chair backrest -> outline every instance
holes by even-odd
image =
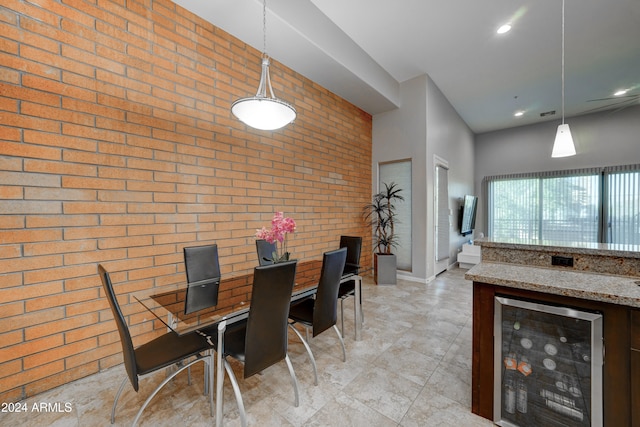
[[[337,319],[337,302],[338,292],[347,254],[347,248],[341,248],[336,250],[324,253],[320,279],[318,285],[314,307],[313,318],[313,335],[314,337],[334,325]]]
[[[263,266],[273,264],[273,254],[276,250],[276,243],[269,243],[268,241],[261,239],[256,239],[256,246],[257,254],[260,266]]]
[[[218,299],[218,292],[221,278],[218,254],[218,249],[216,244],[207,245],[192,247],[185,247],[183,251],[184,253],[185,269],[188,283],[185,301],[185,315],[205,308],[217,305]]]
[[[347,247],[347,254],[343,275],[352,274],[359,274],[360,260],[361,251],[362,243],[362,237],[350,236],[340,236],[340,248]]]
[[[245,343],[244,377],[247,378],[284,359],[287,353],[288,332],[287,328],[291,296],[294,284],[296,271],[296,260],[257,267],[254,270],[251,302],[247,323]]]
[[[112,283],[109,274],[103,266],[99,264],[98,269],[105,293],[112,311],[118,330],[122,347],[125,368],[131,383],[135,391],[138,392],[138,374],[134,347],[128,327],[114,292]]]

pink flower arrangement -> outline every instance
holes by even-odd
[[[270,243],[276,243],[276,251],[271,255],[273,256],[272,261],[277,262],[288,261],[290,253],[287,250],[286,234],[295,232],[296,226],[295,221],[289,217],[284,217],[283,212],[275,212],[271,224],[271,229],[267,229],[264,227],[256,230],[255,238],[259,239],[263,239]],[[278,246],[280,246],[280,251],[278,251]]]

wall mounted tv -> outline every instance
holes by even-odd
[[[475,228],[475,224],[477,205],[478,197],[470,195],[465,195],[460,210],[459,218],[460,234],[464,236],[471,234]]]

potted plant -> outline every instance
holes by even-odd
[[[285,217],[282,212],[275,212],[271,222],[271,228],[261,227],[263,228],[256,230],[255,238],[265,240],[269,243],[274,245],[274,250],[271,255],[271,259],[267,260],[276,263],[290,261],[290,252],[288,252],[286,237],[288,233],[294,233],[296,228],[296,222],[290,217]]]
[[[396,202],[405,200],[401,193],[402,189],[398,188],[396,184],[392,182],[391,184],[384,183],[384,189],[373,196],[372,203],[365,205],[363,209],[363,215],[365,219],[372,227],[374,231],[373,235],[374,239],[374,270],[375,280],[377,284],[396,284],[396,257],[392,250],[398,243],[395,231],[395,224],[397,220]]]

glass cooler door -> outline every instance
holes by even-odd
[[[603,361],[602,318],[601,314],[498,296],[495,300],[494,349],[494,421],[500,426],[547,426],[551,427],[602,426],[602,369]]]

